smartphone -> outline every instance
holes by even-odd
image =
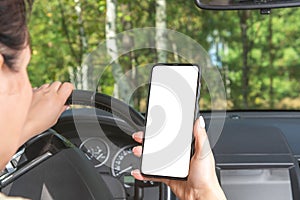
[[[198,112],[198,104],[200,96],[200,86],[201,70],[199,66],[194,64],[158,64],[153,66],[150,79],[147,112],[146,110],[145,131],[143,142],[143,149],[141,163],[141,172],[144,176],[161,177],[165,177],[179,179],[186,179],[188,175],[190,162],[193,136],[193,125]]]

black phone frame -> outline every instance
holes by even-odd
[[[157,63],[152,67],[150,75],[148,91],[147,106],[147,108],[145,114],[145,121],[144,128],[145,126],[144,134],[146,134],[146,128],[148,112],[148,108],[150,96],[152,78],[153,70],[155,67],[162,66],[192,66],[197,67],[198,71],[197,83],[196,94],[195,104],[194,111],[194,123],[199,116],[199,104],[200,98],[201,82],[201,78],[202,72],[201,68],[198,64],[184,63]],[[140,168],[141,172],[141,173],[144,177],[153,178],[165,178],[177,180],[187,180],[188,176],[184,177],[183,177],[163,176],[146,174],[142,172],[143,154],[143,150],[142,151]],[[194,134],[192,133],[191,151],[190,156],[190,161],[194,153],[194,142],[195,144]],[[143,137],[142,150],[144,147],[144,143],[145,137]]]

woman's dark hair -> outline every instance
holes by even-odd
[[[29,42],[29,35],[27,27],[27,10],[31,10],[32,2],[34,0],[0,0],[0,53],[4,58],[5,63],[9,68],[17,70],[17,66],[15,66],[15,63],[21,50],[25,48]]]

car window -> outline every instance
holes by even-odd
[[[220,109],[237,110],[295,110],[300,108],[299,85],[300,20],[299,20],[300,10],[296,8],[280,9],[272,9],[270,15],[261,15],[258,10],[228,11],[207,11],[201,10],[194,5],[194,1],[178,0],[138,0],[124,1],[100,0],[96,1],[88,0],[76,0],[72,1],[58,0],[49,1],[41,0],[35,2],[30,21],[32,52],[33,56],[29,68],[30,78],[34,86],[57,80],[73,82],[77,89],[94,90],[113,96],[129,103],[140,112],[145,112],[148,92],[147,83],[149,78],[151,66],[158,62],[198,62],[209,70],[204,72],[202,83],[200,106],[201,110],[216,110]],[[144,45],[137,49],[131,48],[140,42]],[[195,48],[193,41],[200,45],[199,49]],[[164,28],[168,28],[168,32],[158,32]],[[153,27],[158,29],[145,29],[145,27]],[[107,56],[114,58],[114,63]],[[171,42],[165,42],[167,37]]]

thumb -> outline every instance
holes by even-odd
[[[194,125],[194,129],[195,145],[195,153],[194,155],[196,159],[201,159],[201,160],[211,153],[211,150],[209,142],[205,128],[205,122],[203,117],[201,115],[196,121]]]

